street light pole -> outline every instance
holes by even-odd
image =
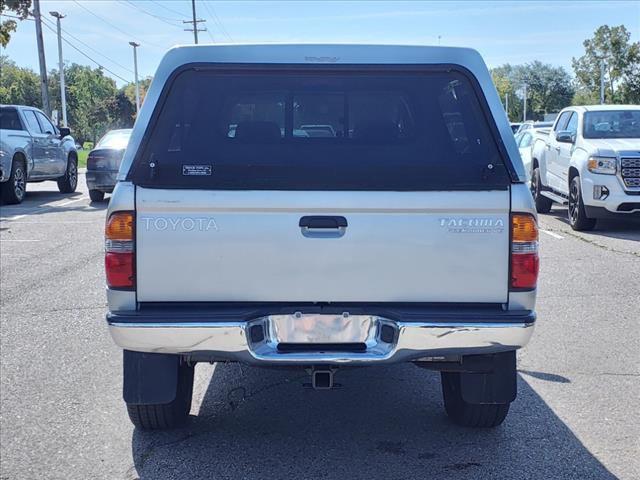
[[[137,43],[132,41],[128,43],[133,47],[134,61],[135,88],[136,100],[136,116],[139,112],[140,108],[139,83],[138,78],[137,55],[137,48],[141,45]]]
[[[509,118],[509,92],[505,93],[505,111],[507,115],[508,120]]]
[[[67,116],[66,103],[65,82],[63,58],[62,50],[61,27],[61,19],[66,17],[60,13],[52,10],[49,14],[56,18],[57,24],[57,38],[58,42],[59,64],[61,98],[62,120],[62,127],[68,127]]]
[[[526,122],[527,110],[527,84],[525,83],[523,89],[524,87],[523,98],[524,96],[523,115],[523,122]]]
[[[604,79],[605,73],[605,63],[604,59],[601,59],[600,66],[600,104],[604,104],[605,102],[605,83]]]

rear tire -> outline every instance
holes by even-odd
[[[97,190],[89,190],[89,195],[91,202],[102,202],[104,199],[105,194],[103,191]]]
[[[71,193],[75,192],[77,185],[77,179],[78,175],[77,168],[77,159],[72,155],[68,157],[67,168],[64,175],[57,180],[58,188],[61,193]]]
[[[21,203],[26,195],[27,176],[26,169],[26,163],[22,158],[18,157],[13,159],[11,171],[9,179],[1,184],[1,194],[3,203],[10,204],[17,204]]]
[[[597,220],[592,218],[587,217],[581,194],[581,190],[580,177],[577,175],[571,179],[569,191],[568,210],[568,217],[570,225],[574,231],[586,231],[591,230],[595,227]]]
[[[127,404],[127,409],[129,417],[135,427],[144,430],[153,430],[170,429],[178,427],[182,425],[187,421],[191,407],[194,377],[194,366],[181,365],[179,368],[178,379],[175,399],[171,402],[166,404],[149,404],[143,405],[131,404]]]
[[[549,213],[551,209],[553,204],[552,200],[546,197],[541,194],[542,190],[542,186],[540,176],[540,171],[538,167],[535,167],[532,173],[531,182],[531,192],[535,202],[536,211],[539,213]]]
[[[456,372],[441,372],[441,378],[445,410],[450,419],[455,423],[464,427],[481,428],[492,428],[502,424],[510,408],[510,403],[500,404],[472,404],[464,401],[462,394],[460,380],[460,373]]]

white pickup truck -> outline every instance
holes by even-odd
[[[124,352],[124,397],[131,420],[139,429],[168,428],[184,422],[189,415],[195,363],[235,361],[257,366],[307,369],[314,389],[332,389],[338,368],[406,362],[441,372],[445,409],[454,422],[471,427],[492,427],[502,423],[516,394],[516,350],[527,343],[533,331],[538,270],[538,235],[535,208],[514,138],[485,64],[476,51],[458,48],[337,45],[231,45],[178,47],[169,51],[161,62],[133,130],[107,212],[105,255],[110,334]]]
[[[634,105],[572,106],[561,111],[551,131],[547,134],[538,134],[531,153],[531,188],[539,214],[549,212],[553,203],[568,204],[568,217],[571,227],[576,230],[589,230],[594,228],[598,218],[619,218],[640,219],[640,106]]]

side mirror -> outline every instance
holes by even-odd
[[[559,131],[556,136],[556,140],[561,143],[569,143],[573,144],[575,141],[575,137],[573,133],[574,132],[568,131]]]
[[[70,135],[71,133],[70,129],[66,127],[60,127],[59,130],[61,139],[65,137]]]

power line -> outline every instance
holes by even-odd
[[[23,20],[27,20],[34,21],[34,19],[30,18],[23,18],[14,15],[3,13],[1,15],[0,13],[0,17],[8,17],[14,19]]]
[[[173,22],[179,22],[183,21],[179,19],[174,19],[157,15],[149,12],[128,0],[121,0],[121,3],[127,4],[129,6],[135,9],[164,23],[177,28],[181,28]]]
[[[65,33],[67,36],[72,38],[87,48],[91,50],[102,57],[121,68],[131,73],[135,73],[131,69],[121,64],[104,54],[87,44],[70,33],[64,29],[61,28],[61,31]],[[48,19],[42,15],[42,20],[46,22],[52,22]]]
[[[212,43],[215,43],[215,41],[214,37],[209,28],[205,28],[205,30],[209,37]],[[202,3],[212,19],[213,21],[213,18],[210,12],[206,3]],[[215,23],[215,20],[212,22]]]
[[[127,32],[103,17],[95,13],[86,7],[76,0],[73,0],[76,4],[89,13],[93,16],[99,19],[105,23],[111,26],[115,29],[124,34],[129,38],[131,38],[131,32]],[[167,47],[156,44],[147,41],[146,44],[154,46],[163,49]],[[139,42],[142,43],[144,42]]]
[[[215,43],[215,41],[214,37],[211,32],[208,28],[203,29],[205,30],[209,37],[212,43]]]
[[[215,43],[215,39],[210,29],[205,27],[205,29],[204,29],[209,37],[212,43]],[[205,8],[209,13],[210,18],[211,16],[206,4],[204,4]]]
[[[66,43],[72,48],[95,64],[100,68],[105,70],[126,83],[131,83],[131,80],[126,79],[122,77],[106,67],[104,67],[101,63],[97,61],[81,50],[66,38],[62,36],[62,40]],[[57,34],[56,30],[46,23],[42,23],[45,27],[54,33]],[[41,20],[44,17],[40,16]]]
[[[182,13],[177,11],[162,4],[163,3],[155,0],[149,0],[150,2],[155,4],[172,13],[174,13],[181,16],[185,16],[185,17],[187,16]]]
[[[219,28],[228,39],[232,42],[235,42],[231,36],[226,29],[216,13],[214,7],[209,2],[205,0],[203,3],[207,11]],[[210,11],[209,6],[211,9]]]

